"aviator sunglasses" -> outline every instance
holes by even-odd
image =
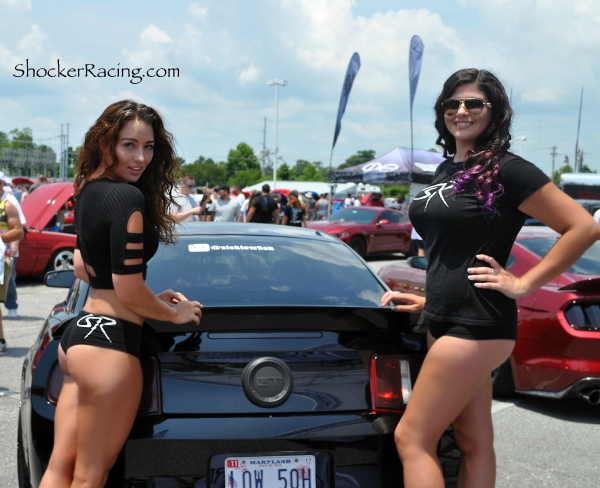
[[[443,111],[446,116],[454,116],[457,112],[462,104],[467,112],[472,115],[480,115],[483,111],[485,106],[491,108],[492,104],[484,101],[478,98],[473,98],[459,99],[451,98],[442,102],[441,105]]]

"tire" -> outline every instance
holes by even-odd
[[[494,370],[492,372],[492,379],[493,397],[509,397],[514,395],[515,386],[509,357],[504,363]]]
[[[60,249],[54,253],[48,263],[46,271],[48,272],[60,270],[65,269],[74,269],[74,248],[64,248]]]
[[[366,256],[366,244],[365,239],[359,236],[356,236],[351,239],[349,245],[357,254],[363,258]]]
[[[21,415],[19,411],[18,424],[17,453],[17,464],[18,484],[19,488],[32,488],[30,480],[30,476],[25,460],[25,455],[23,449],[22,438]]]

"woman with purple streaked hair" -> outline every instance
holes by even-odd
[[[404,468],[404,487],[444,487],[442,471],[436,454],[437,442],[450,423],[463,456],[459,473],[459,487],[494,487],[496,474],[491,411],[492,390],[491,371],[501,365],[510,355],[517,337],[517,299],[533,292],[568,268],[600,237],[600,227],[584,209],[556,187],[535,165],[510,152],[512,110],[504,88],[496,76],[485,70],[463,69],[450,76],[435,104],[437,143],[443,148],[446,159],[437,170],[432,183],[416,196],[410,206],[410,219],[425,243],[427,262],[426,297],[388,291],[382,298],[382,305],[393,304],[396,311],[421,312],[429,322],[428,343],[429,349],[405,412],[395,431],[396,446]],[[518,279],[505,269],[513,243],[527,215],[536,218],[562,235],[550,252],[534,267]]]

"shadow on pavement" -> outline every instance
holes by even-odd
[[[11,347],[7,340],[8,347],[6,351],[0,354],[0,358],[5,357],[23,357],[28,353],[29,349],[30,348],[20,347]]]
[[[584,400],[572,399],[558,400],[530,397],[522,397],[515,406],[520,408],[565,421],[590,424],[600,424],[600,405],[590,405]]]

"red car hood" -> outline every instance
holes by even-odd
[[[21,204],[22,209],[26,219],[26,226],[34,228],[39,230],[43,230],[50,220],[72,196],[74,191],[73,183],[69,182],[60,182],[40,186],[33,192],[29,194]]]

